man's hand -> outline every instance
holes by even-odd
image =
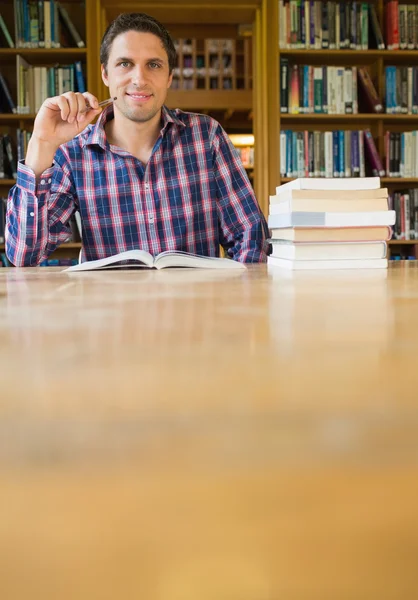
[[[62,95],[46,99],[42,105],[36,117],[32,135],[28,145],[27,154],[24,163],[35,172],[36,177],[40,176],[44,171],[52,165],[55,154],[59,146],[71,140],[85,129],[101,111],[96,97],[87,92],[83,94],[71,92],[67,92]],[[87,101],[91,108],[87,109]]]
[[[101,111],[96,97],[87,92],[83,94],[71,92],[67,92],[62,95],[46,99],[43,103],[37,115],[34,123],[33,136],[40,142],[54,143],[57,150],[60,145],[71,140],[85,129]],[[87,108],[87,101],[91,108],[85,112]]]

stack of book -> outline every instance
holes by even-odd
[[[380,177],[366,177],[347,179],[300,178],[276,187],[276,196],[270,196],[270,202],[268,223],[271,234],[272,253],[268,258],[268,264],[289,269],[336,269],[387,268],[387,242],[391,237],[396,216],[394,211],[388,209],[388,189],[380,187]]]

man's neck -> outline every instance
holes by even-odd
[[[129,152],[143,162],[146,163],[148,158],[151,153],[160,132],[161,126],[161,112],[156,115],[152,120],[144,122],[135,122],[125,118],[124,116],[115,112],[114,119],[111,119],[105,126],[107,141],[111,144]]]

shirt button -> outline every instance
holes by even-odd
[[[150,218],[149,216],[149,221],[150,223],[154,223],[155,219],[152,215]]]
[[[34,217],[34,212],[30,212],[30,216],[33,217]]]
[[[48,183],[51,183],[52,181],[51,177],[49,180],[48,178]]]
[[[40,183],[43,184],[45,184],[45,179],[42,179]]]
[[[145,189],[148,190],[150,189],[150,185],[149,184],[145,184]]]

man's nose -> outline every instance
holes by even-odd
[[[140,65],[136,65],[132,71],[131,73],[132,77],[132,81],[135,85],[139,86],[146,80],[145,69]]]

